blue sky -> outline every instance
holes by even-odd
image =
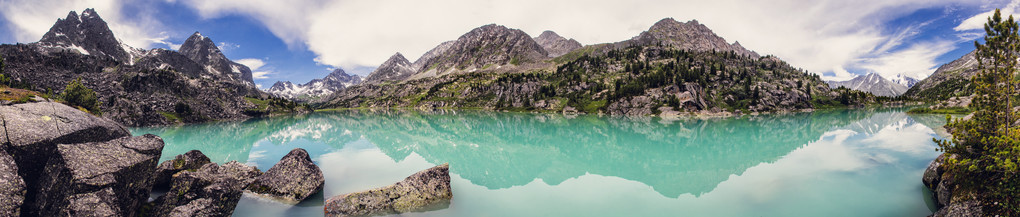
[[[958,58],[973,49],[973,40],[980,36],[981,18],[994,8],[1005,8],[1007,13],[1014,13],[1020,4],[1003,0],[791,0],[757,1],[727,0],[709,1],[679,0],[673,1],[635,0],[629,1],[549,0],[292,0],[288,1],[266,0],[0,0],[0,43],[30,43],[38,40],[54,22],[72,10],[80,12],[86,8],[95,8],[121,40],[134,47],[174,49],[196,30],[212,38],[229,58],[250,66],[257,72],[256,82],[265,88],[282,79],[300,83],[324,76],[337,67],[364,76],[394,53],[400,52],[413,61],[423,53],[442,42],[454,39],[475,27],[495,23],[523,30],[534,36],[545,30],[552,30],[586,44],[614,42],[629,39],[663,18],[670,17],[683,21],[695,19],[731,42],[737,41],[758,53],[776,55],[794,65],[822,75],[825,79],[844,80],[859,74],[876,73],[889,77],[901,74],[912,77],[924,78],[940,65]]]

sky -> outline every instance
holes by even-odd
[[[301,83],[323,77],[336,68],[364,76],[398,51],[412,61],[442,42],[452,40],[476,27],[494,23],[523,30],[534,37],[548,29],[587,45],[623,41],[635,36],[663,18],[673,18],[682,22],[696,19],[730,42],[738,42],[757,53],[775,55],[794,66],[820,75],[827,80],[848,80],[857,75],[876,73],[888,78],[900,75],[924,79],[939,66],[956,59],[973,50],[973,41],[983,36],[982,24],[994,8],[1003,8],[1004,13],[1012,14],[1020,10],[1020,0],[779,0],[765,1],[743,0],[634,0],[616,1],[594,0],[223,0],[0,0],[0,44],[37,42],[57,19],[65,17],[68,12],[94,8],[108,23],[118,38],[132,47],[175,49],[196,30],[216,42],[227,57],[252,68],[257,85],[267,88],[277,81]]]

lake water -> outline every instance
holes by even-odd
[[[907,115],[900,110],[844,110],[728,118],[671,120],[651,117],[630,118],[544,114],[500,113],[476,111],[341,111],[173,127],[131,129],[134,135],[149,133],[161,136],[166,142],[161,162],[193,149],[201,150],[216,163],[235,161],[255,165],[264,172],[293,148],[305,148],[326,176],[324,192],[293,207],[244,195],[233,216],[322,216],[323,198],[394,184],[415,172],[447,162],[450,166],[454,198],[447,207],[432,211],[402,214],[398,216],[505,216],[509,217],[530,216],[925,216],[933,213],[929,197],[920,180],[924,169],[938,154],[932,138],[943,138],[935,131],[945,124],[944,115]]]

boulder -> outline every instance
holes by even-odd
[[[257,177],[261,176],[263,173],[254,166],[245,165],[240,163],[236,161],[232,161],[221,165],[220,171],[233,177],[242,183],[242,187],[246,187],[255,181]]]
[[[161,187],[166,187],[170,184],[172,175],[184,170],[190,170],[194,171],[211,162],[211,160],[200,151],[196,150],[192,150],[182,155],[178,155],[172,160],[168,160],[161,163],[159,165],[156,169],[154,186]]]
[[[43,175],[37,188],[28,189],[36,194],[35,200],[26,206],[26,214],[33,216],[85,216],[100,215],[104,213],[114,213],[118,216],[134,216],[142,204],[148,199],[153,180],[151,176],[161,154],[164,143],[158,136],[149,134],[135,137],[125,137],[104,142],[97,142],[74,144],[57,144],[56,152],[47,163]]]
[[[448,163],[418,172],[395,184],[385,187],[362,192],[340,195],[327,200],[324,207],[326,216],[356,216],[403,213],[422,210],[430,206],[451,200],[453,195],[451,189]]]
[[[25,198],[26,188],[25,183],[22,178],[18,175],[18,170],[17,165],[15,165],[14,159],[1,148],[0,149],[0,216],[20,216],[21,207]]]
[[[945,154],[940,154],[936,159],[931,162],[925,171],[923,175],[922,180],[923,184],[930,189],[936,189],[938,186],[942,172],[941,166],[944,162],[945,158]]]
[[[275,199],[288,204],[295,204],[322,190],[324,183],[324,177],[319,167],[314,164],[305,150],[300,148],[296,148],[283,157],[280,161],[262,175],[257,178],[246,190],[256,195]]]
[[[974,217],[987,216],[983,213],[983,209],[981,203],[977,200],[971,197],[972,198],[960,200],[954,200],[947,206],[942,208],[932,215],[935,217]],[[960,197],[963,198],[968,198],[966,197]]]
[[[153,203],[153,208],[150,214],[157,217],[168,216],[231,216],[243,193],[243,189],[247,184],[245,180],[253,180],[259,173],[255,167],[246,166],[236,162],[232,162],[219,166],[214,163],[209,163],[194,171],[185,170],[173,175],[171,187],[167,194],[156,199]]]
[[[122,126],[108,119],[97,117],[77,109],[56,102],[39,102],[37,103],[27,103],[8,106],[0,106],[0,120],[2,129],[0,135],[0,144],[5,144],[7,150],[18,166],[18,173],[24,180],[27,189],[37,189],[40,175],[44,170],[50,157],[56,155],[57,144],[85,143],[90,142],[101,142],[123,137],[130,136],[129,131]],[[35,196],[33,191],[27,191],[25,197],[25,201],[34,201]]]

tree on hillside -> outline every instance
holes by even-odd
[[[953,139],[936,141],[942,150],[957,157],[947,161],[947,172],[957,175],[961,190],[983,194],[981,199],[989,215],[1020,216],[1020,198],[1015,197],[1020,194],[1020,176],[1018,176],[1018,163],[1020,163],[1020,129],[1016,125],[1018,114],[1013,109],[1013,99],[1017,95],[1015,78],[1018,54],[1020,54],[1020,36],[1018,36],[1018,25],[1012,16],[1004,21],[998,9],[985,25],[985,44],[975,43],[980,71],[971,81],[976,93],[970,108],[975,111],[971,119],[951,121],[946,127],[953,133]]]
[[[4,72],[5,68],[4,59],[2,55],[0,55],[0,86],[9,86],[10,84],[10,78],[8,78]]]

